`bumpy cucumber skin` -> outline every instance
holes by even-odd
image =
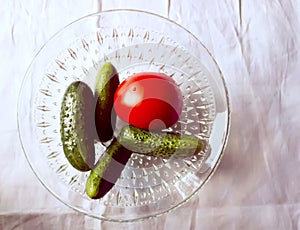
[[[89,197],[93,199],[97,199],[101,198],[108,193],[120,176],[128,160],[130,159],[132,152],[123,147],[115,138],[107,149],[103,156],[100,158],[95,167],[91,172],[87,180],[85,189],[86,193]]]
[[[119,84],[119,77],[115,68],[109,61],[101,67],[99,72],[97,76],[95,95],[96,99],[95,120],[96,128],[97,132],[100,142],[105,142],[109,141],[113,137],[113,133],[115,128],[116,118],[116,114],[113,107],[114,99],[114,95],[117,88]]]
[[[61,108],[60,118],[61,128],[60,130],[64,153],[67,159],[74,168],[80,171],[89,171],[94,165],[95,157],[94,136],[95,132],[94,128],[93,119],[90,118],[94,107],[94,99],[92,91],[86,83],[80,81],[76,81],[69,85],[64,95]]]
[[[169,159],[171,157],[185,157],[190,156],[196,154],[201,150],[202,146],[202,141],[198,138],[193,136],[175,133],[167,132],[152,132],[129,125],[124,127],[123,127],[118,136],[118,141],[125,147],[130,150],[134,152],[152,156],[160,157],[165,159]]]

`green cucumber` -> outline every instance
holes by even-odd
[[[96,101],[95,118],[95,123],[97,132],[100,142],[106,142],[112,139],[116,121],[116,114],[113,108],[114,99],[114,95],[117,88],[119,84],[119,77],[115,68],[109,61],[101,67],[99,72],[97,76],[95,94],[97,102]]]
[[[88,196],[93,199],[97,199],[101,198],[110,191],[113,186],[120,176],[128,160],[130,159],[132,152],[123,147],[115,138],[113,140],[97,163],[94,169],[91,171],[86,183],[85,191]]]
[[[95,157],[94,136],[95,132],[93,122],[91,115],[94,109],[94,98],[92,90],[90,89],[88,85],[81,81],[76,81],[69,85],[63,97],[62,106],[61,104],[60,121],[61,127],[60,129],[61,137],[64,153],[67,159],[73,167],[80,171],[89,171],[94,165]]]
[[[118,140],[123,146],[132,151],[138,153],[153,156],[159,157],[167,159],[171,157],[185,157],[193,155],[197,153],[201,150],[202,146],[202,142],[198,137],[183,134],[168,132],[152,132],[138,128],[134,126],[129,125],[122,128],[118,136]]]

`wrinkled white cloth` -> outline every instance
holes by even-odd
[[[177,0],[159,1],[133,0],[129,1],[105,0],[91,1],[18,0],[6,1],[2,0],[0,11],[0,47],[1,51],[0,72],[1,113],[0,128],[0,229],[153,229],[300,229],[300,139],[299,129],[300,95],[299,91],[300,81],[300,0],[285,0],[219,1]],[[230,135],[224,158],[215,174],[199,195],[183,206],[168,214],[142,222],[124,224],[98,221],[74,211],[58,201],[40,184],[25,159],[18,137],[17,122],[17,98],[25,72],[32,59],[41,46],[58,30],[79,17],[104,10],[123,8],[138,9],[153,12],[169,18],[184,26],[200,39],[211,52],[220,66],[228,86],[231,102],[231,111],[232,121]]]

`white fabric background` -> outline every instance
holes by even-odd
[[[300,150],[299,131],[300,95],[299,91],[300,81],[300,0],[184,0],[154,0],[150,1],[142,0],[55,1],[51,0],[36,1],[32,0],[0,0],[0,82],[0,109],[0,229],[173,229],[300,229]],[[166,215],[142,222],[123,224],[102,222],[77,213],[56,200],[37,180],[26,161],[19,142],[17,128],[17,97],[26,68],[38,50],[56,31],[77,18],[103,10],[116,8],[133,8],[154,12],[170,18],[183,25],[202,40],[215,57],[221,68],[228,84],[232,109],[232,125],[229,141],[223,160],[214,176],[197,197],[182,207]]]

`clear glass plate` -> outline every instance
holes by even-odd
[[[183,204],[199,191],[212,175],[221,160],[228,137],[230,121],[229,99],[224,79],[216,62],[200,41],[188,31],[176,23],[155,14],[132,10],[113,10],[87,16],[72,23],[53,36],[41,49],[32,62],[25,76],[19,99],[18,112],[18,125],[21,143],[29,164],[40,181],[54,196],[67,205],[83,213],[102,220],[119,221],[130,221],[139,220],[163,214]],[[97,72],[102,64],[109,60],[119,72],[120,82],[135,73],[149,71],[165,73],[173,78],[180,88],[184,97],[183,111],[179,121],[172,127],[175,131],[197,136],[204,141],[203,151],[192,157],[164,159],[137,154],[133,154],[112,190],[101,199],[91,200],[84,192],[86,180],[90,172],[80,172],[71,167],[64,155],[61,141],[59,116],[63,94],[70,83],[81,79],[94,89]],[[97,159],[103,154],[106,146],[95,142]]]

